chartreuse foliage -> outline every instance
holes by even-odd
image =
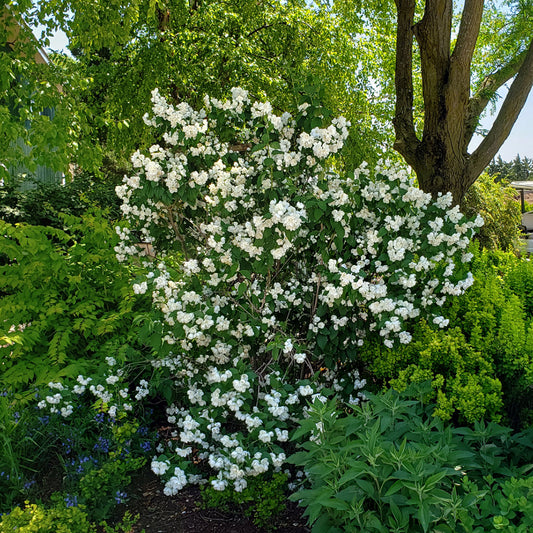
[[[474,249],[473,273],[476,281],[465,295],[453,301],[447,312],[450,322],[450,329],[437,331],[422,320],[415,329],[412,344],[391,349],[375,344],[364,347],[358,354],[376,380],[402,390],[410,383],[431,380],[436,404],[435,414],[446,420],[452,418],[471,423],[481,419],[500,421],[503,414],[513,426],[526,425],[531,419],[532,411],[531,389],[533,382],[533,264],[510,253]]]
[[[531,432],[512,436],[510,429],[494,424],[477,423],[474,428],[455,428],[432,415],[435,406],[423,402],[432,388],[428,383],[411,390],[409,395],[401,395],[392,390],[380,395],[370,396],[369,401],[354,407],[351,415],[339,409],[335,400],[324,403],[316,401],[310,411],[310,418],[301,421],[293,439],[309,438],[302,446],[303,450],[289,457],[289,461],[304,468],[310,486],[295,493],[290,499],[300,501],[314,533],[380,532],[385,533],[454,532],[528,531],[532,524],[531,501],[533,476]]]
[[[39,505],[27,502],[24,508],[16,507],[8,514],[3,516],[0,522],[0,531],[16,531],[22,533],[91,533],[95,531],[88,519],[86,513],[81,509],[77,507],[68,507],[47,509]]]
[[[65,376],[75,376],[94,367],[108,355],[124,354],[136,344],[132,323],[140,299],[133,296],[128,285],[129,271],[117,263],[113,250],[116,238],[112,227],[99,213],[80,218],[63,216],[66,231],[54,228],[24,225],[12,226],[0,220],[0,247],[2,251],[0,271],[0,364],[1,370],[0,385],[4,388],[17,391],[26,390],[29,384],[40,386]]]
[[[79,507],[56,506],[51,508],[47,508],[41,505],[27,503],[23,508],[17,507],[0,519],[0,531],[7,533],[16,531],[18,533],[95,533],[99,531],[106,533],[127,533],[132,529],[138,517],[133,517],[127,512],[122,522],[112,527],[103,522],[98,531],[95,524],[91,523],[83,509]]]
[[[389,382],[395,389],[402,390],[411,382],[418,383],[431,380],[437,400],[436,414],[447,421],[455,412],[464,420],[471,422],[484,418],[499,420],[503,405],[500,382],[494,375],[494,369],[490,358],[476,350],[467,342],[460,328],[456,327],[445,331],[436,331],[428,326],[424,320],[415,329],[413,341],[410,345],[393,350],[382,348],[378,345],[364,349],[365,358],[369,359],[369,369],[376,377]]]

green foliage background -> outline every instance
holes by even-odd
[[[0,268],[0,359],[1,369],[0,386],[4,389],[30,392],[29,386],[40,386],[63,377],[87,373],[108,355],[118,355],[137,349],[134,317],[147,308],[147,301],[133,296],[130,286],[130,272],[116,261],[113,249],[117,239],[113,226],[98,212],[80,217],[58,215],[65,226],[65,230],[51,227],[24,225],[13,226],[0,220],[1,263]]]

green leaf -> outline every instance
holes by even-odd
[[[425,533],[428,531],[431,519],[431,515],[428,504],[422,503],[419,507],[418,513],[418,517],[421,525]]]
[[[357,478],[356,477],[355,481],[358,486],[363,490],[365,494],[373,498],[375,498],[376,494],[376,488],[374,484],[366,480]]]
[[[401,480],[397,480],[397,481],[393,483],[391,487],[389,488],[385,494],[385,496],[389,496],[394,494],[401,490],[404,486],[404,482]]]
[[[340,477],[339,482],[339,486],[342,486],[348,482],[352,481],[358,478],[365,473],[366,467],[361,464],[359,468],[353,466],[344,474]]]
[[[238,288],[237,297],[242,297],[244,293],[245,293],[247,288],[247,284],[243,282],[241,283],[240,283]]]
[[[328,337],[323,335],[318,334],[317,337],[317,343],[319,347],[323,350],[324,350],[328,343]]]
[[[319,498],[316,502],[324,507],[329,508],[345,511],[349,510],[350,506],[348,502],[341,500],[333,498]]]

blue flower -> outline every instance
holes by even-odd
[[[147,435],[149,430],[148,427],[144,426],[139,426],[137,430],[137,433],[142,436],[146,436]]]
[[[126,492],[121,492],[119,489],[116,493],[115,498],[116,503],[119,504],[126,502],[127,494]]]
[[[101,451],[105,453],[109,453],[109,448],[110,442],[109,440],[105,438],[100,436],[99,438],[98,436],[98,442],[94,445],[93,449],[96,451]]]
[[[76,507],[78,504],[77,495],[72,495],[72,496],[67,494],[67,495],[65,498],[65,502],[67,507]]]
[[[35,480],[31,480],[24,483],[24,490],[29,490],[36,482]]]

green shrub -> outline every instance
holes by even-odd
[[[438,330],[422,320],[413,330],[413,341],[408,345],[388,349],[378,342],[370,342],[361,348],[356,357],[363,364],[373,383],[402,390],[411,383],[418,383],[428,380],[432,382],[437,415],[446,420],[452,418],[468,424],[481,419],[499,421],[503,415],[513,427],[527,426],[533,416],[533,399],[531,393],[533,385],[533,263],[508,252],[487,250],[472,247],[474,258],[472,266],[475,283],[465,294],[450,301],[445,314],[450,321],[448,329]]]
[[[491,360],[470,345],[459,328],[434,331],[423,320],[415,329],[412,343],[394,350],[390,350],[378,345],[370,345],[362,351],[363,357],[368,360],[370,372],[381,380],[386,381],[397,390],[403,390],[411,383],[422,383],[431,379],[433,390],[433,398],[437,398],[435,414],[447,421],[455,415],[464,421],[471,422],[481,419],[500,420],[503,403],[501,396],[501,383],[494,376],[494,368]]]
[[[89,521],[85,512],[81,509],[77,507],[56,507],[48,509],[38,505],[27,502],[25,508],[16,507],[8,514],[2,516],[0,523],[0,533],[7,533],[15,532],[19,533],[93,533],[97,530]]]
[[[8,514],[3,515],[0,519],[0,533],[97,533],[96,525],[90,523],[84,509],[77,507],[56,506],[48,509],[43,506],[27,502],[24,508],[16,507]],[[138,515],[133,518],[129,512],[126,512],[122,521],[114,526],[110,526],[105,522],[101,522],[99,531],[106,533],[125,533],[130,532],[138,519]]]
[[[506,415],[512,426],[525,426],[532,420],[533,402],[531,392],[533,385],[533,266],[527,259],[518,258],[510,253],[482,251],[476,253],[473,265],[473,270],[476,282],[463,298],[458,298],[454,307],[452,321],[455,325],[460,326],[468,343],[488,360],[492,361],[494,376],[501,381]]]
[[[82,216],[88,211],[96,209],[106,212],[106,217],[112,220],[118,219],[121,215],[118,198],[115,193],[114,188],[116,184],[111,180],[98,179],[86,173],[79,173],[70,181],[64,184],[58,183],[44,183],[36,181],[34,188],[24,191],[20,190],[21,180],[16,180],[0,186],[0,218],[9,223],[24,223],[35,225],[52,226],[60,229],[64,226],[61,214],[76,216]]]
[[[136,335],[131,323],[147,302],[140,297],[133,296],[129,283],[130,271],[116,261],[113,248],[117,239],[113,229],[98,211],[80,218],[61,216],[69,232],[54,228],[22,225],[13,226],[0,221],[0,248],[3,254],[0,263],[0,387],[16,391],[27,390],[29,384],[39,387],[65,376],[76,376],[98,366],[105,356],[112,354],[120,359],[120,354],[137,346]]]
[[[506,481],[498,482],[489,475],[484,486],[485,494],[479,502],[476,523],[477,528],[475,531],[481,533],[488,532],[505,531],[511,533],[531,532],[533,528],[533,476],[518,479],[514,477]],[[474,494],[479,493],[478,484],[465,482],[464,486],[468,493]]]
[[[274,526],[273,519],[285,510],[286,506],[287,480],[287,475],[282,473],[275,473],[271,476],[262,475],[247,479],[247,486],[240,493],[229,487],[222,491],[215,490],[211,485],[202,485],[202,503],[205,508],[214,508],[228,511],[238,506],[243,514],[252,518],[255,525],[269,529]]]
[[[131,473],[136,471],[142,467],[146,461],[144,458],[127,458],[123,459],[116,455],[112,456],[99,468],[95,468],[82,477],[79,483],[79,491],[82,498],[82,501],[87,508],[90,515],[94,520],[100,520],[108,517],[110,512],[121,500],[122,490],[126,488],[131,482]]]
[[[404,395],[391,390],[383,394],[370,396],[369,401],[353,408],[351,415],[339,410],[334,400],[324,404],[316,400],[310,410],[310,417],[302,421],[293,438],[308,437],[303,449],[289,458],[289,462],[304,468],[310,486],[300,490],[290,497],[302,505],[314,533],[367,532],[400,533],[433,532],[482,532],[503,529],[500,525],[507,524],[510,531],[527,531],[531,520],[529,496],[533,477],[525,477],[532,469],[532,432],[513,435],[510,429],[496,424],[475,423],[473,428],[455,428],[432,415],[436,406],[424,403],[431,394],[431,385],[427,383],[413,388]]]
[[[516,190],[502,183],[495,183],[494,178],[486,174],[482,174],[468,191],[463,201],[462,210],[468,217],[479,213],[483,218],[485,223],[479,230],[476,238],[484,248],[493,249],[513,250],[517,248],[520,238],[520,232],[519,227],[521,223],[520,204],[515,198]]]

